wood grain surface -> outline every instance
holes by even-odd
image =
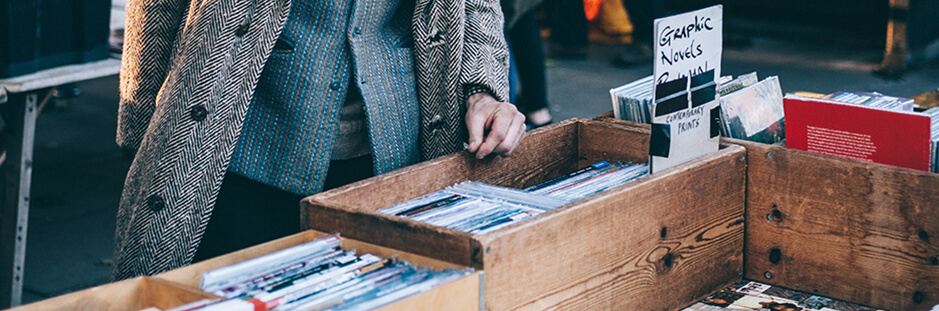
[[[10,309],[12,311],[31,311],[35,310],[58,311],[97,311],[101,310],[112,311],[139,310],[154,307],[166,309],[209,298],[214,299],[219,298],[213,295],[165,281],[147,277],[136,278],[108,284],[40,301]]]
[[[754,143],[734,141],[747,147],[749,160],[747,207],[746,277],[782,286],[889,310],[927,310],[939,302],[939,174],[846,159]]]

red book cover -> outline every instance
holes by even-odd
[[[868,161],[927,171],[930,167],[930,126],[931,118],[923,114],[898,111],[892,111],[826,100],[789,95],[784,98],[786,144],[788,148],[817,152]]]

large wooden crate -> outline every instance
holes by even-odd
[[[106,310],[110,311],[139,310],[154,307],[161,309],[168,309],[204,299],[218,299],[221,298],[201,291],[158,279],[146,277],[135,278],[108,284],[64,295],[13,308],[11,311],[57,310],[66,311],[97,311]]]
[[[745,153],[741,146],[724,146],[720,151],[485,234],[477,235],[376,212],[382,208],[437,191],[456,183],[471,180],[518,188],[529,186],[602,160],[613,161],[647,162],[649,131],[627,126],[581,119],[572,119],[530,132],[513,157],[476,160],[466,151],[442,157],[306,198],[301,202],[303,223],[316,230],[343,232],[349,237],[442,260],[484,269],[486,273],[486,308],[492,310],[527,309],[600,310],[671,310],[681,308],[727,284],[739,280],[743,265],[743,208],[745,185]]]
[[[745,277],[778,285],[890,310],[926,310],[939,303],[939,180],[939,174],[812,153],[776,146],[732,140],[747,148],[748,159],[747,224]]]
[[[474,311],[482,310],[484,280],[482,271],[477,271],[471,275],[436,287],[431,290],[411,296],[377,309],[383,311],[417,311],[421,310],[432,311],[441,310]],[[312,230],[308,230],[303,232],[234,252],[154,276],[159,279],[180,284],[194,288],[198,288],[203,272],[223,267],[317,239],[327,234]],[[420,266],[438,269],[446,269],[451,268],[462,269],[467,267],[433,259],[347,238],[342,236],[342,249],[355,249],[359,254],[370,253],[383,258],[395,257]]]
[[[784,144],[770,145],[725,138],[722,142],[745,146],[748,160],[746,206],[745,278],[889,310],[926,310],[939,303],[939,183],[938,174],[784,148]],[[649,126],[612,118],[612,112],[596,117],[607,122],[640,128]]]

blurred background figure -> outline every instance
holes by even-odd
[[[566,59],[583,59],[587,57],[588,35],[588,26],[585,11],[585,2],[582,0],[547,0],[544,4],[542,9],[547,28],[550,35],[550,43],[548,46],[548,56],[553,58]]]
[[[514,102],[525,116],[529,128],[536,128],[552,123],[552,118],[547,99],[547,85],[545,75],[545,54],[541,34],[536,15],[536,9],[542,0],[502,0],[502,5],[505,16],[505,30],[510,50],[512,71],[517,77],[511,85]],[[586,52],[586,39],[581,44],[580,51]]]
[[[622,51],[614,57],[613,62],[614,67],[625,68],[645,64],[649,64],[652,62],[653,50],[650,45],[653,43],[654,31],[653,24],[655,19],[665,16],[665,7],[663,1],[634,0],[622,0],[622,4],[625,8],[629,21],[632,26],[631,37],[632,41],[624,45]],[[604,0],[607,1],[619,2],[621,0]]]

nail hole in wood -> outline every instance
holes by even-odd
[[[929,239],[929,234],[924,230],[920,230],[918,234],[919,238],[924,241],[928,241]]]
[[[919,291],[915,291],[913,294],[912,299],[912,301],[916,304],[922,303],[925,299],[925,294]]]
[[[935,257],[935,256],[931,258],[930,263],[930,264],[935,266],[938,265],[939,265],[939,257]]]
[[[667,227],[663,227],[660,232],[660,237],[663,239],[667,237],[668,230]]]
[[[769,255],[769,259],[772,264],[775,264],[780,262],[782,257],[781,250],[777,248],[772,248],[770,251]]]

